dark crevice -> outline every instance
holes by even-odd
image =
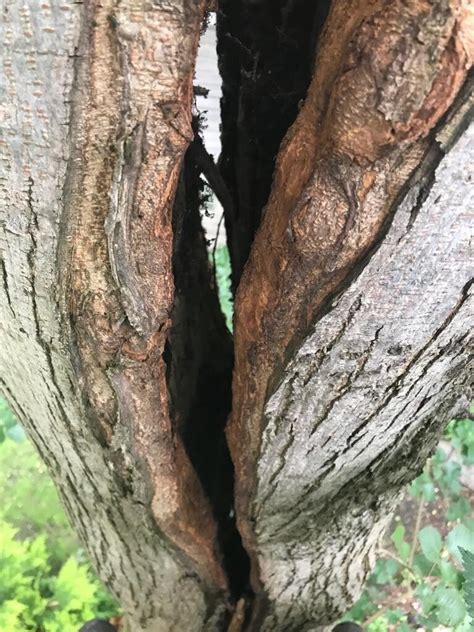
[[[222,126],[222,151],[219,162],[221,172],[233,199],[233,215],[225,214],[227,238],[232,266],[232,280],[234,291],[238,284],[266,203],[270,192],[276,158],[281,142],[297,115],[302,100],[305,96],[311,79],[316,40],[328,13],[330,1],[308,2],[304,0],[220,0],[217,27],[219,68],[223,83],[221,104]]]
[[[15,319],[16,315],[13,306],[11,298],[7,272],[5,262],[3,258],[0,258],[0,266],[2,274],[3,283],[3,287],[8,305],[12,314]]]
[[[233,290],[237,287],[270,191],[276,158],[282,139],[295,119],[310,82],[316,40],[329,10],[329,0],[312,3],[300,0],[221,0],[217,20],[219,66],[223,81],[222,116],[222,154],[217,168],[205,151],[199,135],[199,120],[195,119],[195,138],[187,153],[173,213],[175,299],[172,316],[172,328],[164,351],[172,419],[214,510],[220,547],[233,598],[246,597],[247,622],[253,630],[265,604],[260,598],[258,608],[252,608],[253,595],[250,585],[250,561],[236,526],[234,511],[234,471],[225,436],[225,426],[231,410],[231,386],[233,363],[233,345],[218,303],[214,279],[209,266],[205,240],[200,221],[200,207],[203,201],[203,174],[222,204],[231,261]]]
[[[163,355],[166,364],[171,417],[213,509],[218,529],[218,541],[233,600],[246,596],[247,618],[256,616],[251,612],[250,561],[236,526],[234,511],[234,470],[225,436],[225,426],[231,410],[232,394],[233,344],[220,309],[201,224],[200,209],[204,200],[204,176],[223,205],[232,270],[233,288],[237,286],[270,191],[276,155],[283,137],[297,116],[300,102],[305,96],[310,81],[316,36],[324,22],[329,6],[328,0],[314,4],[299,0],[241,0],[237,1],[222,0],[218,12],[218,54],[223,83],[222,118],[222,154],[217,168],[206,153],[199,134],[200,118],[194,120],[195,137],[186,155],[173,211],[173,268],[175,291],[171,328]]]
[[[249,562],[236,527],[233,511],[233,467],[225,437],[225,425],[231,409],[231,385],[233,362],[233,346],[219,304],[213,276],[208,257],[205,237],[201,224],[200,209],[204,189],[202,161],[196,159],[196,148],[192,145],[186,155],[173,212],[173,271],[175,283],[175,297],[172,315],[172,325],[163,356],[167,366],[167,379],[170,398],[170,412],[174,427],[181,435],[183,443],[212,507],[218,528],[219,545],[223,558],[223,565],[229,579],[231,595],[237,600],[248,588]]]

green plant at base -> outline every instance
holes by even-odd
[[[394,550],[382,550],[382,558],[378,560],[363,595],[343,619],[361,623],[368,632],[378,632],[391,629],[400,632],[408,632],[420,629],[433,630],[440,626],[456,632],[472,632],[474,624],[474,597],[474,522],[471,505],[463,495],[460,479],[461,465],[472,465],[474,452],[474,423],[468,419],[450,421],[445,436],[461,463],[450,459],[440,447],[428,462],[423,472],[408,488],[408,494],[418,502],[417,518],[410,542],[406,538],[407,531],[404,524],[400,522],[393,531],[390,538]],[[399,608],[391,608],[383,604],[391,601],[389,592],[395,588],[411,601],[418,604],[418,609],[409,616]],[[429,507],[431,503],[440,503],[444,506],[443,527],[444,536],[437,527],[429,523]]]
[[[94,576],[70,527],[53,483],[44,465],[33,447],[25,438],[23,432],[4,401],[0,400],[0,486],[2,493],[0,508],[0,632],[75,632],[87,620],[97,617],[108,618],[118,612],[118,607]]]
[[[117,609],[115,604],[92,575],[88,564],[78,562],[74,557],[70,557],[61,567],[56,576],[52,572],[45,537],[40,535],[30,539],[19,540],[15,529],[4,520],[0,520],[0,631],[5,632],[25,632],[29,630],[47,632],[76,632],[82,623],[97,616],[109,617],[116,613]]]
[[[46,467],[29,441],[15,442],[8,438],[0,444],[0,488],[2,492],[2,501],[0,507],[0,519],[4,520],[16,528],[20,539],[33,537],[44,533],[48,548],[51,552],[51,561],[53,568],[57,567],[78,549],[78,543],[70,527]]]

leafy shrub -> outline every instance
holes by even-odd
[[[7,437],[0,445],[0,488],[2,492],[2,501],[0,507],[0,518],[15,527],[21,540],[43,534],[50,554],[53,568],[57,568],[78,549],[78,543],[72,532],[46,467],[39,457],[31,443],[27,441],[16,442]]]
[[[93,574],[71,530],[55,489],[45,466],[30,443],[25,440],[23,432],[4,401],[0,399],[0,488],[3,492],[0,507],[0,632],[76,632],[82,623],[96,617],[108,618],[117,612],[117,607]]]
[[[4,520],[0,520],[0,629],[4,632],[24,632],[28,630],[46,632],[76,632],[82,623],[97,616],[110,616],[116,612],[116,607],[90,572],[89,566],[71,557],[61,566],[57,574],[52,573],[45,536],[39,535],[31,539],[19,540],[15,529]]]
[[[405,526],[400,519],[390,536],[390,548],[383,550],[363,595],[343,619],[360,622],[368,632],[428,630],[447,629],[457,632],[471,632],[474,628],[474,589],[474,521],[473,510],[460,485],[461,464],[470,466],[474,461],[474,423],[468,419],[451,421],[444,433],[461,462],[450,459],[440,447],[428,462],[423,472],[408,488],[408,494],[417,504],[417,519],[409,540]],[[397,602],[412,605],[413,611],[394,606]],[[436,517],[437,526],[429,524]]]

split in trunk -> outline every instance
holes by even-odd
[[[202,0],[183,0],[25,3],[11,0],[4,15],[4,75],[10,102],[1,106],[4,124],[1,218],[1,385],[51,471],[73,523],[103,580],[120,600],[133,632],[180,630],[302,630],[328,627],[357,597],[374,561],[375,551],[404,485],[418,473],[468,382],[472,290],[467,262],[473,193],[466,167],[472,162],[472,132],[466,129],[473,90],[468,75],[472,52],[472,9],[461,0],[383,1],[222,0],[218,12],[218,51],[223,82],[221,155],[218,171],[203,148],[193,102],[194,63],[206,7]],[[223,203],[235,294],[234,341],[227,330],[219,307],[200,217],[204,175]]]

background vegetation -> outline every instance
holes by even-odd
[[[474,423],[470,418],[450,421],[443,441],[420,475],[409,487],[364,594],[344,619],[358,622],[369,632],[428,630],[468,632],[474,629],[474,529],[473,494],[465,482],[474,465]],[[118,607],[104,589],[94,574],[70,528],[52,482],[47,471],[4,401],[0,399],[0,487],[2,494],[0,509],[0,632],[76,632],[83,622],[96,617],[108,619],[118,612]],[[226,248],[217,248],[214,254],[221,304],[230,330],[232,326],[232,303],[229,280],[229,258]]]
[[[85,621],[98,617],[108,618],[117,613],[118,608],[94,574],[70,528],[67,519],[47,470],[4,401],[0,399],[0,487],[2,494],[0,509],[0,632],[76,632]]]

